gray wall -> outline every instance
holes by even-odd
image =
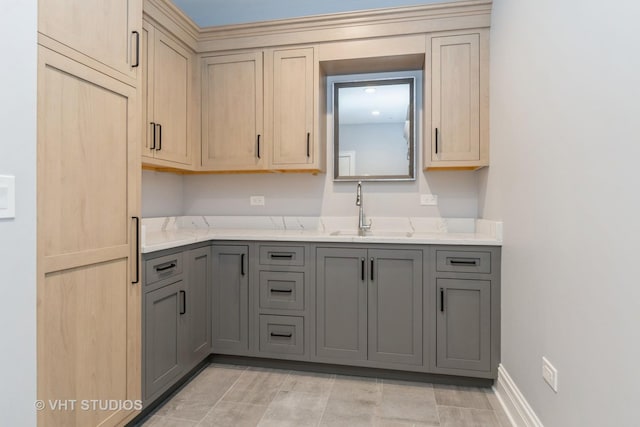
[[[3,83],[2,96],[0,103],[0,175],[14,175],[16,182],[16,219],[0,219],[0,267],[2,272],[1,289],[5,303],[0,311],[0,326],[2,345],[0,353],[0,364],[3,368],[0,377],[0,412],[3,425],[22,426],[36,425],[36,414],[34,403],[36,396],[36,183],[36,79],[37,55],[36,45],[37,23],[37,0],[5,0],[0,7],[0,26],[3,32],[0,38],[0,49],[5,59],[0,69],[0,79]]]
[[[637,276],[640,199],[639,185],[640,133],[640,66],[638,20],[640,3],[630,0],[610,2],[575,0],[556,1],[494,0],[491,39],[491,168],[480,173],[480,216],[505,220],[502,281],[502,362],[546,427],[638,426],[638,396],[640,348],[640,287]],[[544,354],[559,370],[559,394],[555,394],[541,379],[541,358]]]
[[[172,216],[177,216],[182,214],[183,210],[183,187],[184,183],[183,176],[179,174],[167,173],[145,170],[142,171],[142,195],[141,208],[143,217]]]
[[[274,174],[188,175],[184,177],[184,215],[252,215],[349,216],[358,214],[358,209],[355,205],[355,182],[333,182],[331,168],[328,173],[315,176],[308,174]],[[416,216],[475,217],[477,213],[477,175],[473,172],[419,172],[417,181],[385,183],[377,182],[364,182],[365,214],[372,216]],[[419,193],[432,193],[439,196],[439,206],[419,206]],[[264,195],[266,200],[265,206],[249,206],[250,195]]]

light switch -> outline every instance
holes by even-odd
[[[15,218],[15,176],[8,176],[0,175],[0,218]]]

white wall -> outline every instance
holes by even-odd
[[[637,276],[640,201],[640,33],[638,27],[640,4],[633,0],[606,2],[591,0],[494,0],[491,36],[491,168],[481,173],[480,216],[505,220],[502,279],[502,362],[546,427],[637,426],[640,347],[640,283]],[[559,391],[556,395],[541,379],[541,358],[544,354],[559,369]]]
[[[142,193],[141,208],[143,217],[172,216],[178,216],[182,214],[183,210],[183,176],[179,174],[156,172],[155,171],[143,170],[142,175]]]
[[[0,268],[2,272],[0,287],[5,302],[0,313],[0,338],[2,345],[0,356],[0,415],[2,425],[21,426],[36,425],[36,413],[34,405],[36,398],[36,185],[36,57],[37,0],[3,0],[0,4],[0,26],[2,33],[0,48],[4,59],[0,71],[0,79],[3,83],[0,111],[0,175],[14,175],[16,186],[16,219],[0,219]]]
[[[408,149],[408,144],[404,136],[405,123],[390,123],[340,124],[340,151],[355,151],[355,168],[354,175],[407,175],[409,170]]]

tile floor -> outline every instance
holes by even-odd
[[[324,374],[218,364],[212,364],[205,369],[142,424],[146,427],[240,426],[346,426],[382,426],[511,427],[492,389],[464,387]]]

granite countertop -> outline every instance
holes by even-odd
[[[142,252],[147,253],[211,240],[244,241],[330,242],[353,243],[428,244],[501,246],[502,242],[502,222],[468,218],[421,218],[372,217],[372,229],[360,236],[357,229],[358,217],[295,217],[257,216],[235,217],[213,216],[184,216],[178,217],[142,218]]]

